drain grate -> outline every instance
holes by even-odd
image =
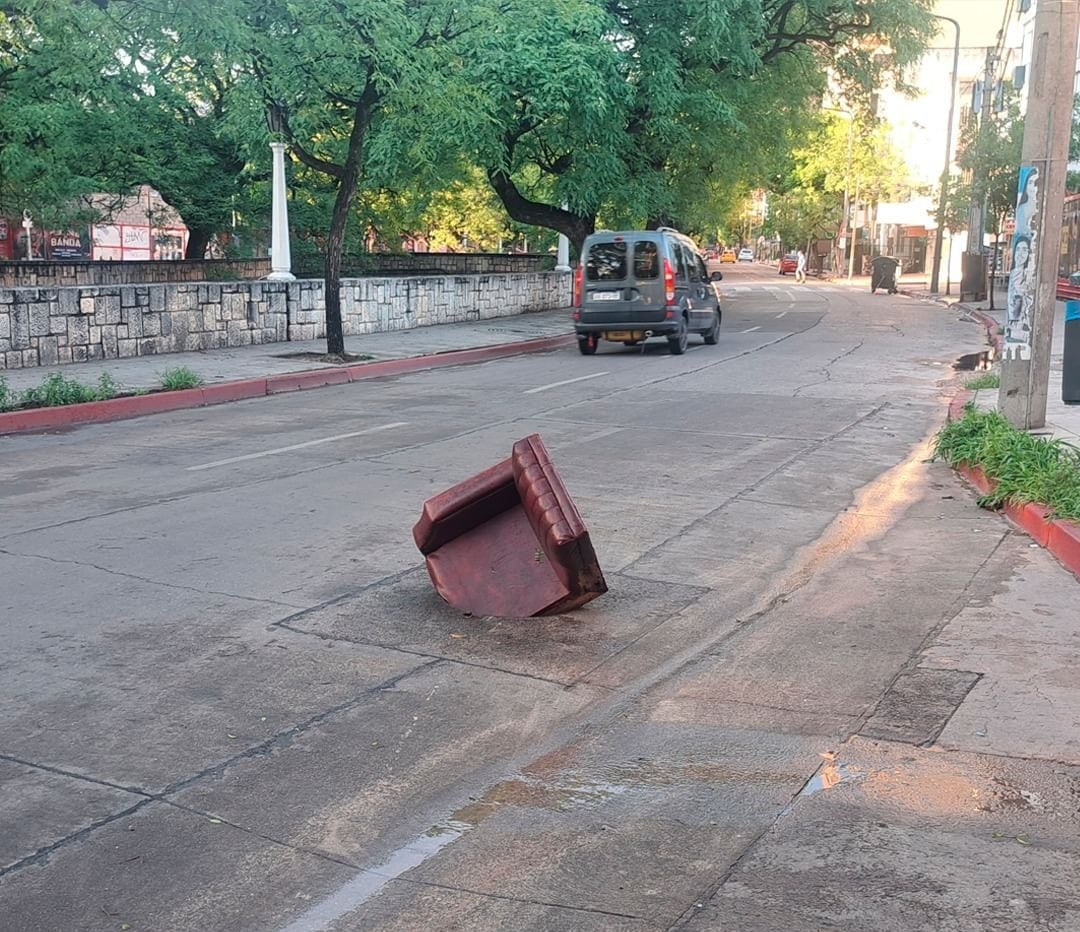
[[[963,671],[920,668],[900,675],[877,705],[875,712],[860,731],[861,736],[919,745],[929,744],[935,740],[978,679],[981,674]]]

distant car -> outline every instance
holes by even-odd
[[[735,263],[737,258],[734,249],[726,248],[721,252],[720,259],[721,263]]]
[[[785,255],[779,260],[779,274],[783,275],[796,272],[797,264],[798,260],[797,253],[792,252]]]
[[[738,254],[738,261],[742,262],[744,261],[753,262],[755,258],[753,250],[748,247],[743,247]]]

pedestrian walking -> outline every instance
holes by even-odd
[[[806,256],[803,250],[800,248],[797,253],[797,261],[795,273],[796,281],[804,284],[806,276]]]

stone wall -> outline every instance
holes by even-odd
[[[310,280],[291,282],[186,283],[48,288],[0,288],[0,369],[55,365],[64,363],[321,338],[325,336],[323,282]],[[568,306],[571,299],[571,276],[567,273],[541,272],[524,274],[342,280],[342,311],[344,332],[348,336],[453,322],[485,319]]]
[[[78,260],[66,261],[0,261],[0,288],[26,287],[48,288],[76,286],[196,282],[216,282],[265,278],[271,271],[270,259],[252,259],[248,260],[207,260],[101,261]]]

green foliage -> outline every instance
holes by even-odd
[[[981,506],[996,508],[1007,502],[1020,503],[1035,502],[1047,505],[1056,516],[1080,520],[1080,449],[1063,441],[1035,437],[1015,428],[996,411],[978,411],[969,404],[963,417],[947,424],[938,434],[935,444],[935,457],[943,459],[951,465],[979,466],[997,484],[994,491],[980,499]]]
[[[966,389],[977,390],[1000,388],[1000,373],[993,371],[986,371],[968,380],[965,384]]]
[[[166,390],[182,390],[196,388],[203,384],[202,378],[192,370],[186,367],[175,367],[164,371],[160,378],[161,387]]]
[[[1020,114],[1017,93],[1008,82],[1004,92],[1005,107],[1000,111],[991,112],[990,119],[979,121],[972,114],[962,127],[957,149],[957,164],[971,180],[966,182],[958,181],[955,188],[948,196],[956,201],[956,208],[965,211],[971,202],[981,202],[985,197],[988,207],[986,232],[1000,235],[1008,215],[1015,207],[1023,141],[1023,119]]]
[[[9,411],[15,407],[19,400],[18,394],[11,389],[5,377],[0,376],[0,412]]]
[[[96,386],[89,386],[67,377],[60,373],[52,373],[45,378],[40,385],[26,389],[19,398],[20,404],[29,407],[52,407],[106,400],[116,397],[121,389],[108,373],[101,373]]]

